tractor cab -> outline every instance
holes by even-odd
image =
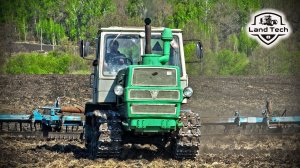
[[[94,88],[92,102],[95,103],[116,103],[116,96],[113,90],[116,84],[115,79],[119,71],[131,65],[142,65],[142,57],[145,53],[146,41],[145,42],[146,36],[144,27],[109,27],[107,28],[100,28],[96,42],[96,58],[93,63],[94,71],[91,75],[91,86]],[[172,34],[173,36],[171,40],[169,49],[170,55],[169,59],[166,63],[166,65],[177,66],[179,69],[180,77],[180,81],[182,89],[188,87],[188,77],[186,71],[183,43],[182,31],[179,29],[172,29]],[[163,54],[163,42],[161,36],[164,29],[163,27],[152,27],[151,32],[151,39],[150,43],[151,53],[161,55]],[[81,56],[85,58],[87,51],[87,47],[82,41],[81,46]],[[201,46],[197,45],[198,51],[201,50]],[[183,99],[183,103],[185,103],[187,99]]]

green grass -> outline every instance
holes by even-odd
[[[85,60],[84,60],[78,56],[71,55],[67,53],[59,52],[55,51],[47,54],[37,53],[21,53],[13,56],[8,59],[5,64],[3,70],[7,74],[74,74],[85,74],[89,71],[89,67]]]

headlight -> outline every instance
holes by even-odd
[[[183,91],[183,95],[188,98],[190,98],[191,97],[193,93],[193,89],[190,87],[186,87]]]
[[[114,93],[119,96],[121,96],[123,94],[124,90],[124,88],[120,85],[116,85],[114,88]]]

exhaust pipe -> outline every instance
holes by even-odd
[[[164,65],[169,61],[170,49],[170,42],[171,42],[173,38],[172,34],[172,30],[168,28],[165,28],[162,34],[162,40],[164,43],[163,55],[156,54],[152,54],[151,43],[151,25],[150,27],[151,20],[150,18],[146,18],[145,21],[145,39],[146,43],[145,48],[145,53],[146,54],[142,55],[142,64],[145,65]]]
[[[151,19],[149,18],[147,18],[144,20],[145,24],[145,29],[146,43],[145,50],[145,54],[152,54],[151,45],[151,25],[150,27]]]

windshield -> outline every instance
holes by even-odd
[[[180,69],[182,68],[181,64],[179,44],[179,40],[178,36],[173,35],[173,40],[171,42],[170,54],[170,58],[168,64],[180,67]],[[161,39],[161,35],[152,35],[151,38],[151,43],[152,53],[154,54],[158,54],[163,55],[163,41]],[[182,75],[182,70],[181,72],[181,77]]]
[[[140,39],[141,37],[137,34],[109,34],[104,37],[104,59],[103,74],[106,76],[115,76],[119,70],[123,69],[130,65],[138,65],[141,60],[141,54],[142,56],[141,49]],[[180,53],[179,40],[178,36],[174,35],[171,44],[170,58],[168,64],[171,65],[178,66],[182,69]],[[151,46],[153,54],[158,54],[163,55],[163,42],[161,39],[161,34],[151,35]],[[142,43],[145,45],[145,42]],[[181,75],[182,77],[182,70]]]
[[[141,47],[140,43],[140,39],[138,35],[121,35],[116,34],[114,35],[106,35],[105,38],[105,50],[104,69],[103,74],[106,75],[116,75],[117,72],[122,69],[128,67],[126,66],[131,65],[138,64],[140,57],[140,47]]]

